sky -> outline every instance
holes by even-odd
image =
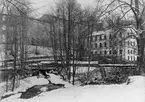
[[[50,12],[54,6],[55,2],[59,1],[57,0],[31,0],[32,4],[33,9],[34,7],[35,13],[34,11],[35,14],[33,15],[38,15],[36,16],[41,15],[42,15],[47,12]],[[77,0],[82,6],[86,6],[86,7],[90,5],[93,5],[95,1],[96,0]]]

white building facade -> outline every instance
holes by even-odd
[[[95,32],[90,36],[92,36],[91,45],[91,50],[93,55],[110,56],[117,56],[117,57],[122,59],[123,60],[127,61],[131,62],[129,61],[134,61],[134,63],[137,59],[137,44],[136,39],[131,36],[132,35],[136,33],[132,31],[134,30],[128,29],[123,29],[117,32],[112,31],[114,30],[110,30]]]

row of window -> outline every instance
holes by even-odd
[[[111,51],[113,50],[108,51],[104,50],[106,51],[95,51],[94,54],[106,55],[109,54],[109,55],[114,54],[122,54],[124,52],[120,49],[118,52],[117,50]]]
[[[134,50],[128,50],[128,54],[136,54],[136,51]]]
[[[118,50],[111,51],[113,50],[107,51],[106,50],[104,51],[98,51],[100,52],[96,51],[95,50],[95,54],[105,54],[106,55],[108,51],[108,55],[109,54],[124,54],[122,52],[124,51],[120,50],[116,51]],[[136,54],[136,51],[134,50],[128,50],[128,54]]]
[[[137,60],[135,56],[128,56],[128,60],[131,61],[136,61]]]
[[[92,41],[97,41],[106,40],[107,38],[108,37],[104,34],[100,35],[97,35],[92,37]],[[113,35],[109,34],[109,39],[113,38],[117,38],[117,35]],[[120,31],[120,34],[118,35],[121,39],[122,37],[122,33]]]
[[[104,34],[100,35],[97,35],[92,37],[92,41],[97,41],[106,40],[107,36]],[[113,35],[109,34],[109,39],[113,38],[117,38],[117,36],[120,38],[124,37],[123,36],[121,31],[119,34],[117,34]],[[128,34],[128,36],[133,34],[131,33],[126,33]]]
[[[105,41],[104,43],[98,43],[100,44],[96,43],[92,44],[93,49],[94,48],[97,48],[108,47],[108,45]],[[135,42],[127,42],[128,46],[133,46],[131,47],[135,46]],[[120,42],[119,45],[122,46],[123,46],[123,42]],[[109,45],[111,46],[111,44],[112,46],[111,41]],[[130,53],[128,54],[134,54],[132,53],[128,52]]]
[[[97,41],[106,40],[106,35],[97,35],[92,37],[92,41]]]
[[[136,46],[136,45],[135,41],[128,41],[127,44],[129,46]]]
[[[98,48],[107,47],[107,43],[105,41],[104,43],[101,43],[97,44],[99,43],[92,44],[93,49],[94,48]]]
[[[108,43],[104,42],[100,43],[95,43],[91,45],[93,48],[99,48],[108,47],[114,45],[115,46],[113,42]],[[118,44],[121,46],[123,46],[123,43],[121,42]]]

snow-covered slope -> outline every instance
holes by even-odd
[[[50,76],[50,80],[52,83],[59,84],[64,84],[66,88],[67,87],[72,87],[72,84],[69,83],[64,81],[60,78],[61,77],[53,74],[49,74]]]
[[[1,102],[145,102],[145,77],[139,76],[132,76],[134,77],[130,77],[130,83],[129,85],[125,84],[117,85],[94,85],[80,86],[76,86],[72,87],[68,86],[67,88],[59,89],[48,92],[43,93],[38,96],[35,97],[30,99],[23,99],[17,98],[21,95],[20,94],[10,97],[7,99],[2,100]],[[61,78],[52,74],[50,76],[52,77],[51,81],[57,83],[65,83],[60,79],[58,78]]]
[[[20,84],[19,87],[17,89],[16,88],[14,92],[7,92],[7,93],[3,94],[5,89],[5,85],[7,84],[4,82],[4,83],[0,83],[0,91],[2,91],[0,92],[1,94],[0,95],[1,95],[0,97],[2,96],[2,94],[4,95],[7,95],[7,94],[14,94],[14,93],[23,92],[27,89],[35,85],[44,85],[44,84],[48,84],[49,83],[47,79],[44,79],[44,78],[38,78],[35,75],[34,77],[28,77],[29,78],[23,79],[23,80],[20,80]],[[1,93],[1,92],[3,92],[3,93]]]

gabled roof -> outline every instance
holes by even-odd
[[[58,19],[56,18],[58,17],[47,14],[44,14],[44,15],[40,17],[40,20],[52,21],[50,20],[54,19]]]

